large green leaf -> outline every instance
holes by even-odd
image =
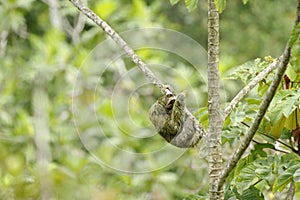
[[[300,73],[299,73],[300,71],[296,72],[297,68],[300,67],[300,66],[293,66],[289,65],[285,73],[286,73],[286,74],[292,83],[293,82],[298,82],[300,78]]]
[[[278,177],[275,181],[274,185],[273,186],[273,192],[275,192],[279,190],[280,191],[281,191],[291,182],[293,177],[291,173],[284,173]]]
[[[296,108],[296,105],[298,101],[299,103],[300,94],[300,90],[291,89],[289,90],[282,90],[276,93],[274,100],[271,105],[269,109],[270,111],[268,114],[269,119],[270,117],[270,121],[273,126],[280,120],[282,116],[285,116],[287,118],[293,113]]]
[[[239,175],[239,177],[236,177],[236,181],[244,184],[240,185],[238,185],[239,187],[242,186],[244,188],[246,188],[250,186],[257,177],[256,176],[256,172],[255,174],[256,167],[252,164],[249,165],[242,169]]]

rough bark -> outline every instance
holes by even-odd
[[[224,194],[223,190],[218,190],[217,184],[218,180],[222,167],[221,135],[222,126],[223,122],[220,110],[219,78],[219,18],[219,14],[217,9],[213,0],[208,0],[208,65],[208,105],[209,127],[207,139],[208,154],[210,185],[209,193],[210,199],[224,199]]]

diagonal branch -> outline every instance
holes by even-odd
[[[237,94],[226,108],[225,107],[224,114],[224,118],[225,120],[228,116],[242,99],[246,96],[251,89],[252,89],[261,81],[271,72],[276,68],[281,61],[282,60],[282,56],[280,56],[280,57],[276,59],[268,66],[253,79]]]
[[[261,103],[257,114],[252,125],[250,127],[244,139],[237,150],[235,152],[233,156],[229,162],[228,162],[226,167],[222,172],[219,179],[218,184],[218,190],[222,190],[222,188],[230,172],[232,171],[243,154],[248,147],[257,130],[275,94],[279,84],[286,69],[290,59],[290,49],[291,51],[290,41],[288,41],[281,59],[280,59],[278,68],[273,80],[266,93],[263,98],[263,100]],[[293,27],[296,27],[300,21],[300,0],[298,0],[297,13],[297,17],[295,21],[295,26]]]
[[[290,42],[288,42],[284,51],[282,58],[279,63],[279,66],[272,82],[263,98],[263,100],[260,105],[258,112],[255,118],[253,123],[250,127],[244,139],[241,143],[239,147],[235,152],[233,156],[229,162],[228,162],[226,167],[222,172],[218,182],[218,189],[221,190],[224,183],[229,174],[233,169],[245,151],[248,147],[258,128],[274,96],[289,62],[290,56]]]
[[[105,31],[114,41],[117,45],[121,47],[135,64],[136,64],[149,80],[159,88],[163,94],[167,94],[169,91],[167,88],[153,73],[146,65],[138,56],[134,51],[125,41],[120,35],[113,30],[109,25],[90,9],[83,4],[78,0],[68,0],[84,14],[93,21]]]
[[[76,7],[85,15],[92,20],[108,34],[114,41],[118,46],[124,50],[129,57],[139,68],[150,81],[159,88],[164,95],[168,95],[173,94],[175,95],[171,88],[167,85],[164,85],[153,73],[146,65],[138,56],[134,51],[124,40],[120,35],[116,32],[103,20],[98,16],[90,9],[83,4],[78,0],[68,0]],[[205,136],[206,132],[204,128],[200,125],[197,119],[196,119],[186,108],[184,112],[185,117],[184,125],[185,123],[184,130],[181,134],[179,134],[172,140],[171,144],[178,147],[182,147],[186,148],[187,147],[196,145],[200,141],[201,137]],[[185,142],[185,145],[181,145]],[[186,145],[187,142],[190,145]]]
[[[286,144],[283,142],[270,135],[267,134],[259,130],[257,130],[258,133],[274,141],[279,143],[289,149],[295,153],[297,153],[297,150],[295,149],[291,146],[287,144]],[[244,122],[242,122],[240,123],[248,127],[249,128],[250,126]]]

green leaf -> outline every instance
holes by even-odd
[[[214,0],[217,8],[220,14],[225,8],[226,4],[226,0]]]
[[[246,157],[241,159],[238,163],[236,167],[235,168],[234,173],[234,177],[239,177],[240,173],[249,163],[253,161],[254,160],[250,158],[252,158],[250,154],[249,156]]]
[[[263,200],[264,198],[260,191],[255,187],[254,186],[250,186],[249,188],[244,191],[243,192],[241,196],[241,200],[254,200],[252,199],[259,200]]]
[[[282,90],[276,93],[276,94],[271,104],[269,109],[270,111],[267,116],[270,118],[271,125],[273,126],[280,120],[282,116],[285,116],[287,118],[293,113],[296,108],[296,104],[299,100],[300,96],[300,90],[291,89],[289,90]]]
[[[259,58],[256,58],[256,59],[248,61],[238,66],[234,67],[235,70],[231,73],[230,73],[229,77],[225,77],[228,79],[241,79],[246,85],[251,80],[261,71],[265,68],[266,63]]]
[[[295,182],[300,182],[300,168],[296,170],[293,176]]]
[[[198,0],[185,0],[185,4],[187,9],[188,9],[189,12],[193,11],[197,6],[198,2]]]
[[[294,29],[291,35],[290,40],[290,45],[292,48],[295,44],[298,39],[299,41],[300,35],[300,23],[298,23],[296,27]]]
[[[234,194],[235,193],[229,190],[226,190],[225,195],[225,199],[228,200],[236,200],[236,195]]]
[[[243,0],[243,4],[247,4],[248,2],[248,0]]]
[[[292,132],[286,128],[283,128],[280,138],[281,139],[288,139],[292,137]]]
[[[276,192],[278,190],[281,192],[293,179],[294,176],[300,167],[300,163],[294,162],[293,162],[294,164],[292,166],[288,167],[288,169],[281,174],[275,181],[273,187],[273,192]],[[295,164],[296,163],[298,164]]]
[[[109,17],[116,9],[118,4],[116,2],[112,1],[109,1],[105,0],[107,1],[102,1],[97,4],[95,8],[95,12],[103,18],[105,19]]]
[[[252,152],[256,154],[258,154],[262,157],[267,157],[267,153],[262,149],[267,148],[271,149],[275,147],[273,146],[275,145],[267,143],[263,143],[261,144],[255,144],[254,149]]]
[[[293,31],[290,38],[291,54],[290,62],[293,69],[296,73],[300,73],[300,23],[298,23],[298,24]]]
[[[255,170],[255,173],[259,176],[257,177],[264,178],[265,178],[271,174],[272,170],[273,169],[269,166],[264,166],[263,168],[259,168]]]
[[[292,161],[297,160],[295,161],[299,160],[298,154],[297,156],[295,153],[288,153],[290,154],[285,154],[282,156],[281,157],[280,163],[281,161],[281,163],[286,165],[287,164],[291,162]],[[289,165],[288,165],[286,166],[291,166]]]
[[[248,188],[252,183],[253,185],[253,181],[257,180],[256,174],[255,172],[256,168],[252,163],[242,169],[238,177],[236,177],[236,182],[238,182],[238,184],[237,186],[242,189]]]
[[[291,182],[293,177],[292,174],[288,173],[284,173],[280,175],[275,181],[274,185],[273,186],[273,190],[271,191],[275,192],[279,190],[281,192],[285,187],[287,185]]]
[[[298,67],[300,67],[300,66],[295,66],[296,67],[289,65],[285,73],[286,73],[286,74],[292,82],[297,82],[297,78],[298,74],[296,71]]]
[[[206,195],[193,194],[191,195],[190,195],[187,197],[182,200],[204,200],[208,199],[208,196]]]
[[[274,145],[269,143],[261,143],[259,144],[255,144],[255,149],[259,149],[270,148],[270,149],[274,148]]]
[[[180,0],[170,0],[170,2],[172,6],[178,3]]]

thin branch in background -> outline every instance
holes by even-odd
[[[74,26],[73,31],[71,35],[72,39],[72,42],[75,44],[77,44],[80,38],[80,34],[83,30],[85,25],[85,18],[83,14],[81,13],[79,13],[76,19]]]
[[[79,36],[84,27],[85,23],[85,20],[82,13],[79,13],[74,23],[74,27],[72,26],[66,17],[61,13],[60,8],[59,1],[57,0],[43,0],[43,2],[47,4],[49,7],[49,11],[51,23],[53,26],[54,27],[59,29],[62,30],[69,35],[72,39],[73,44],[77,44],[79,40]],[[86,2],[85,0],[83,1]]]
[[[39,172],[41,192],[41,199],[45,200],[52,199],[53,195],[52,192],[53,184],[49,175],[48,168],[50,163],[52,159],[50,148],[50,137],[48,113],[49,99],[48,94],[45,90],[41,75],[40,77],[37,77],[34,85],[32,97],[32,103],[34,126],[34,140],[36,148],[36,156],[38,172]]]
[[[277,142],[291,150],[292,152],[297,153],[297,150],[295,149],[291,146],[283,142],[278,139],[277,139],[274,137],[263,132],[259,130],[257,130],[258,133],[266,137],[268,137],[268,138],[273,140]],[[249,128],[250,126],[244,122],[241,122],[241,123]]]
[[[287,192],[287,195],[286,200],[293,200],[295,193],[295,184],[293,180],[290,184],[290,186]]]
[[[5,57],[7,44],[7,41],[9,33],[8,31],[2,31],[0,37],[0,57]]]
[[[288,154],[289,152],[278,149],[274,147],[272,148],[268,148],[271,149],[275,151],[277,151],[283,153]],[[253,139],[252,141],[257,144],[261,144],[261,143]]]
[[[80,38],[80,34],[83,30],[84,29],[86,20],[85,21],[84,13],[83,15],[80,11],[75,19],[73,26],[71,25],[66,17],[63,17],[62,21],[63,19],[64,28],[68,35],[72,38],[72,42],[73,44],[77,44],[79,42]],[[83,3],[87,4],[86,0],[83,0]]]
[[[62,22],[62,18],[61,14],[59,10],[60,9],[59,2],[58,0],[44,0],[44,2],[46,2],[49,6],[49,10],[50,18],[49,16],[52,26],[59,29],[62,29],[63,25]]]
[[[249,92],[252,89],[260,82],[271,72],[277,67],[280,62],[282,58],[282,56],[280,56],[280,57],[276,59],[261,72],[253,79],[237,94],[226,108],[225,107],[224,114],[224,119],[227,118],[232,111],[237,105]]]
[[[254,183],[253,186],[254,186],[261,182],[263,179],[260,179]]]
[[[225,168],[222,172],[218,183],[218,189],[221,190],[229,174],[234,168],[251,142],[252,139],[257,131],[260,124],[276,92],[285,71],[289,62],[290,56],[290,42],[288,41],[283,54],[283,58],[279,61],[279,66],[272,82],[263,98],[256,116],[246,135],[241,143],[239,147],[235,152]]]

